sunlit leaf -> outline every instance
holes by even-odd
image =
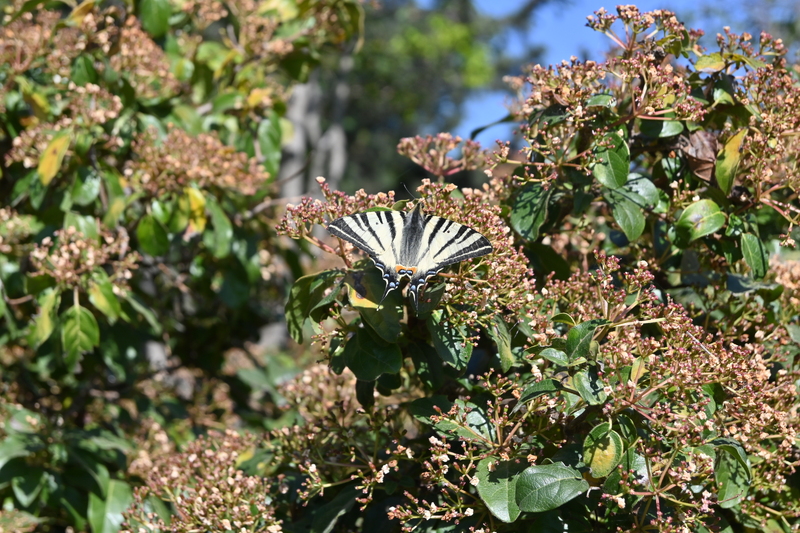
[[[57,174],[61,167],[65,155],[70,145],[72,138],[72,132],[69,130],[58,133],[54,136],[41,156],[39,162],[37,169],[40,180],[43,185],[47,186]]]

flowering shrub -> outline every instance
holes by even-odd
[[[305,395],[292,397],[308,426],[286,433],[274,432],[263,446],[280,458],[270,471],[301,476],[297,497],[321,509],[339,508],[336,528],[375,530],[385,515],[405,531],[597,530],[716,531],[741,528],[777,531],[796,530],[800,510],[793,495],[800,452],[797,446],[798,315],[795,265],[774,251],[795,245],[792,230],[799,219],[794,178],[797,87],[778,39],[726,33],[717,38],[718,50],[704,51],[696,42],[702,33],[686,29],[669,11],[641,13],[633,6],[619,6],[617,16],[599,10],[588,25],[610,36],[621,48],[605,62],[567,61],[552,69],[533,65],[524,77],[508,79],[521,95],[513,110],[526,145],[514,155],[506,142],[489,155],[469,141],[458,158],[450,154],[460,141],[446,134],[402,140],[398,149],[438,178],[439,183],[424,182],[414,202],[399,202],[390,194],[348,196],[330,189],[321,178],[322,198],[290,206],[277,231],[338,256],[340,266],[298,279],[292,288],[286,308],[291,334],[300,343],[308,333],[334,374],[356,376],[352,391],[337,384],[330,411],[309,412],[304,406],[335,391],[302,386]],[[373,208],[407,209],[422,201],[425,211],[470,226],[491,240],[495,253],[453,267],[429,284],[417,313],[394,293],[378,306],[383,290],[378,270],[347,243],[321,238],[317,228],[339,217]],[[454,172],[483,164],[490,181],[479,190],[459,190],[443,182]],[[354,397],[363,406],[362,416],[343,413]],[[358,491],[354,511],[350,487]]]
[[[797,87],[779,39],[724,33],[710,52],[668,11],[640,13],[633,5],[595,14],[588,23],[620,46],[605,62],[569,61],[507,80],[520,94],[512,110],[525,146],[514,154],[506,141],[490,152],[446,134],[401,140],[398,150],[433,174],[411,201],[397,201],[393,193],[344,195],[319,178],[322,196],[287,207],[274,235],[266,201],[280,160],[282,80],[301,77],[325,42],[341,43],[359,27],[361,11],[351,2],[251,3],[187,2],[179,6],[150,0],[159,9],[143,10],[140,21],[116,7],[82,4],[67,16],[19,4],[8,18],[3,76],[4,192],[10,205],[0,210],[4,386],[0,486],[7,503],[0,519],[24,529],[38,522],[96,531],[475,531],[792,531],[800,527],[797,485],[799,268],[787,257],[796,237]],[[336,218],[373,208],[410,210],[421,202],[424,211],[472,227],[492,241],[493,253],[449,267],[428,283],[417,311],[395,290],[380,304],[384,288],[378,269],[348,244],[325,235],[322,227]],[[274,378],[292,365],[274,355],[261,373],[256,349],[242,341],[268,321],[285,292],[288,332],[298,344],[310,338],[316,363],[289,379]],[[319,269],[303,276],[301,262],[279,241],[288,236],[320,251]],[[488,176],[481,189],[459,189],[446,181],[456,172],[479,168]],[[236,19],[218,39],[209,39],[218,21]],[[282,291],[290,267],[297,279]]]

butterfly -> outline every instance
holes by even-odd
[[[398,288],[403,277],[411,278],[407,293],[418,310],[419,293],[430,278],[449,265],[491,253],[494,249],[488,239],[478,232],[469,227],[441,217],[423,214],[420,202],[411,213],[391,210],[363,212],[338,218],[326,227],[331,234],[348,242],[367,253],[381,273],[386,286],[381,303],[391,291]]]

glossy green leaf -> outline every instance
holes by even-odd
[[[282,131],[280,117],[272,110],[267,117],[262,118],[259,124],[257,133],[258,145],[260,149],[261,155],[264,159],[264,167],[273,179],[277,176],[281,160],[281,149]]]
[[[601,184],[610,189],[615,189],[623,186],[627,181],[630,164],[630,157],[628,147],[625,141],[618,135],[614,133],[610,133],[603,138],[604,142],[602,147],[598,147],[595,151],[597,162],[592,169],[593,175]]]
[[[35,318],[32,333],[32,342],[35,347],[39,346],[49,338],[55,328],[56,322],[56,314],[60,301],[60,293],[58,289],[54,288],[48,288],[37,299],[39,306],[39,311]]]
[[[569,366],[570,362],[569,358],[565,352],[551,347],[548,347],[541,351],[538,355],[552,362],[562,366]]]
[[[718,451],[715,463],[715,479],[717,490],[718,505],[723,509],[727,509],[735,507],[744,500],[748,493],[751,481],[749,469],[743,466],[736,453],[730,453],[727,448],[723,448]]]
[[[169,250],[170,242],[166,231],[159,221],[153,215],[145,215],[139,222],[137,229],[137,237],[141,250],[152,256],[163,256]]]
[[[40,467],[30,466],[21,473],[13,478],[11,484],[14,496],[19,503],[21,507],[26,508],[31,506],[40,494],[46,479],[46,472]]]
[[[524,390],[512,412],[516,412],[524,406],[530,401],[540,396],[547,394],[552,394],[562,389],[561,383],[554,379],[550,378],[546,378],[529,386]]]
[[[643,211],[646,201],[638,194],[620,188],[615,190],[606,189],[605,195],[611,207],[614,219],[629,241],[634,241],[639,238],[645,229],[646,221]]]
[[[477,490],[479,495],[491,513],[503,522],[510,523],[515,521],[521,513],[516,501],[516,476],[527,467],[527,462],[499,461],[494,457],[487,457],[479,462],[476,473],[478,480]]]
[[[679,233],[680,240],[688,243],[702,237],[712,234],[720,229],[725,225],[726,219],[725,214],[720,211],[719,207],[714,201],[707,199],[703,199],[692,204],[684,210],[676,224],[676,228]]]
[[[515,358],[511,350],[511,335],[501,315],[495,315],[488,332],[490,336],[495,343],[497,349],[502,371],[507,372],[515,364]]]
[[[67,212],[64,217],[64,228],[73,227],[86,238],[96,239],[100,237],[97,219],[91,216],[85,216],[72,212]]]
[[[70,366],[76,362],[79,354],[93,350],[99,343],[100,339],[100,335],[98,323],[90,310],[78,305],[72,305],[61,316],[61,327],[63,344],[67,354],[67,358]]]
[[[329,288],[334,294],[339,292],[333,288],[336,283],[341,281],[343,274],[339,271],[329,270],[297,279],[292,286],[285,308],[285,313],[289,332],[291,337],[301,345],[303,341],[303,325],[314,309],[319,305],[329,303],[323,301]]]
[[[600,107],[609,108],[615,106],[617,102],[616,98],[612,95],[608,94],[597,94],[588,98],[586,102],[585,107]]]
[[[98,197],[101,185],[102,179],[98,173],[91,168],[83,167],[77,170],[71,191],[71,197],[72,201],[75,205],[84,206],[91,204]]]
[[[587,368],[576,373],[573,377],[573,385],[583,400],[592,405],[601,405],[606,401],[607,397],[605,390],[605,385],[598,375],[594,368]]]
[[[157,39],[163,36],[169,30],[169,18],[172,12],[171,4],[169,0],[141,0],[139,7],[139,13],[142,26],[153,38]]]
[[[649,471],[646,459],[642,456],[638,454],[630,447],[623,455],[620,461],[621,468],[615,468],[607,477],[603,485],[604,489],[607,493],[616,494],[622,491],[620,486],[624,479],[627,479],[626,484],[632,481],[638,485],[644,487],[649,487]]]
[[[348,293],[350,304],[359,311],[361,316],[384,341],[392,343],[396,341],[400,335],[402,330],[401,321],[403,317],[402,296],[400,291],[393,291],[386,297],[382,304],[379,304],[385,288],[385,283],[382,279],[379,270],[373,267],[370,261],[370,266],[362,271],[350,271],[345,278],[345,282],[349,288]]]
[[[431,424],[441,432],[455,435],[468,440],[485,440],[492,441],[495,437],[495,425],[490,419],[484,407],[461,400],[450,402],[445,396],[437,395],[438,396],[420,398],[409,403],[409,412],[417,419],[427,424]],[[447,419],[433,422],[430,417],[446,415],[455,405],[459,414],[455,418],[458,422]],[[463,415],[465,423],[461,423]]]
[[[94,533],[118,533],[124,519],[122,513],[127,510],[133,500],[131,487],[125,482],[118,480],[109,480],[107,491],[104,499],[94,493],[89,493],[88,520]]]
[[[534,241],[538,239],[540,228],[547,218],[548,214],[548,203],[553,189],[546,189],[537,183],[529,183],[522,188],[515,198],[510,217],[511,226],[520,236],[529,241]]]
[[[311,509],[311,526],[308,530],[309,533],[330,533],[334,530],[339,518],[349,512],[357,502],[357,498],[361,496],[361,491],[352,483],[341,489],[332,500],[325,504]]]
[[[769,267],[769,255],[765,245],[757,236],[750,233],[743,233],[741,236],[741,247],[743,256],[751,270],[753,278],[757,279],[761,279],[767,274]]]
[[[357,330],[354,335],[347,340],[344,347],[343,356],[347,366],[360,381],[373,381],[386,372],[392,374],[399,372],[402,366],[402,353],[397,345],[384,342],[375,334],[371,333],[365,326]]]
[[[623,441],[619,434],[613,430],[610,423],[604,422],[594,427],[584,439],[583,448],[583,460],[589,468],[593,477],[600,478],[608,476],[621,461],[624,450]]]
[[[720,189],[727,195],[731,192],[735,179],[736,173],[741,157],[741,148],[748,129],[742,129],[728,140],[718,155],[715,168],[715,178]]]
[[[566,348],[566,352],[571,362],[580,357],[587,357],[589,354],[589,345],[597,328],[609,323],[609,321],[602,319],[593,319],[579,324],[570,329],[567,335]]]
[[[467,335],[464,328],[454,328],[447,323],[447,316],[445,312],[441,310],[436,310],[431,315],[426,322],[428,330],[431,336],[434,347],[441,358],[448,364],[459,371],[465,370],[472,354],[473,347],[472,343],[466,340]]]
[[[643,136],[654,138],[663,138],[672,137],[678,135],[684,131],[684,125],[682,122],[673,120],[656,120],[642,119],[640,123],[640,130]]]
[[[519,509],[528,512],[542,512],[559,507],[589,489],[589,485],[582,477],[580,472],[561,463],[554,464],[530,466],[517,476],[515,496]]]
[[[233,228],[230,221],[214,197],[206,196],[206,208],[211,217],[211,221],[213,228],[213,241],[212,254],[218,258],[223,258],[230,254],[232,238],[233,238]]]

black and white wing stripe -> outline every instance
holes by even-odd
[[[366,252],[382,272],[386,286],[383,298],[391,291],[399,287],[400,277],[410,277],[409,294],[417,307],[418,303],[418,294],[429,278],[448,265],[488,254],[493,251],[491,243],[480,233],[464,225],[436,216],[422,214],[420,202],[410,214],[396,211],[383,211],[365,212],[338,218],[328,225],[329,232]]]

